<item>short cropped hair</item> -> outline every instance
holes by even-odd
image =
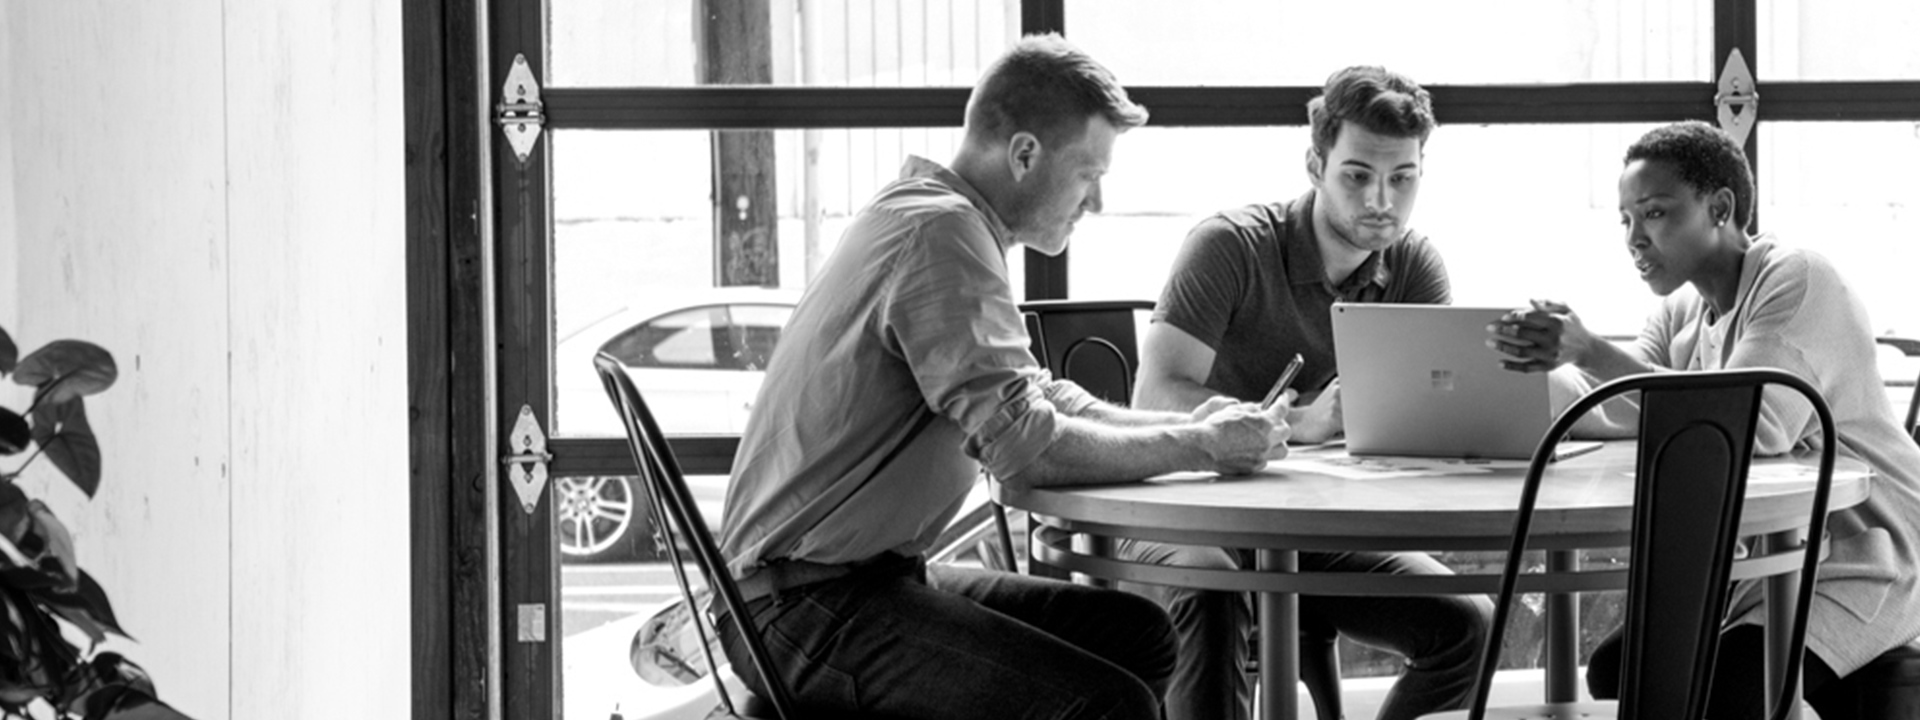
[[[1722,188],[1729,188],[1736,199],[1732,219],[1742,231],[1750,228],[1755,192],[1753,175],[1742,147],[1730,136],[1715,126],[1699,121],[1686,121],[1657,128],[1645,134],[1627,149],[1623,165],[1638,160],[1669,162],[1683,182],[1699,192],[1710,193]]]
[[[969,134],[984,132],[991,137],[1007,137],[1022,131],[1031,132],[1047,145],[1056,145],[1076,139],[1087,119],[1097,113],[1122,131],[1145,124],[1149,116],[1145,108],[1132,102],[1109,70],[1055,33],[1025,36],[986,70],[968,102],[965,119]]]
[[[1436,125],[1430,94],[1407,76],[1376,66],[1353,66],[1336,72],[1327,79],[1321,95],[1311,98],[1307,105],[1314,150],[1323,160],[1337,142],[1344,121],[1351,121],[1371,132],[1391,137],[1418,138],[1422,147]]]

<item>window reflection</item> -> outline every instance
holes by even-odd
[[[1831,259],[1866,305],[1876,333],[1920,337],[1920,303],[1914,302],[1913,278],[1920,261],[1920,182],[1914,181],[1911,169],[1920,165],[1920,122],[1844,123],[1760,123],[1758,220],[1763,230],[1774,233],[1784,242],[1814,249]]]
[[[1762,83],[1769,80],[1887,80],[1920,78],[1920,54],[1914,51],[1913,38],[1920,34],[1920,4],[1907,0],[1758,0],[1756,7],[1759,37],[1758,78]]]
[[[1199,3],[1167,0],[1067,0],[1064,12],[1069,35],[1130,85],[1320,85],[1332,71],[1353,64],[1378,64],[1407,73],[1423,84],[1462,84],[1706,80],[1712,70],[1712,3],[1707,0],[1378,0],[1360,4],[1311,0],[1230,0]]]
[[[970,86],[983,68],[1018,36],[1018,4],[993,0],[772,0],[762,3],[727,0],[688,0],[636,2],[632,0],[552,0],[549,4],[551,41],[550,84],[561,87],[672,87],[715,84],[742,85],[870,87]]]

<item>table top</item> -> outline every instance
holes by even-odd
[[[1137,483],[1068,487],[1017,489],[995,484],[995,499],[1007,506],[1046,516],[1048,524],[1068,531],[1184,543],[1296,549],[1409,550],[1505,549],[1526,470],[1525,461],[1456,461],[1350,458],[1340,449],[1315,448],[1272,463],[1262,472],[1242,477],[1182,472]],[[1531,534],[1533,548],[1625,546],[1631,515],[1635,444],[1611,441],[1599,450],[1555,462],[1544,476]],[[1744,536],[1804,527],[1816,482],[1818,455],[1756,459],[1752,466],[1741,526]],[[1871,473],[1863,463],[1839,459],[1829,503],[1835,511],[1865,501]]]

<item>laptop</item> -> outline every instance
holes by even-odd
[[[1487,459],[1529,459],[1553,418],[1546,373],[1511,372],[1500,365],[1501,354],[1486,346],[1487,326],[1512,309],[1437,305],[1343,303],[1331,308],[1348,454]],[[1562,442],[1555,453],[1555,459],[1599,448],[1598,442]]]

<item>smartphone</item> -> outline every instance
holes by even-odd
[[[1304,357],[1297,352],[1283,370],[1278,379],[1260,405],[1263,410],[1270,409],[1284,393],[1287,387],[1297,375],[1304,365]]]

